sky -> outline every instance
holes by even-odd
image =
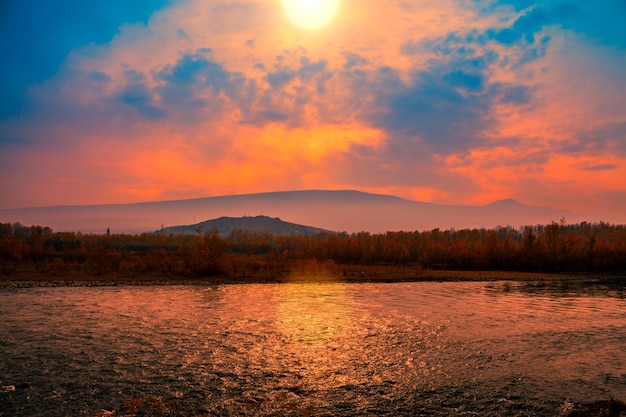
[[[290,18],[281,0],[56,0],[3,0],[0,5],[0,162],[0,208],[59,205],[122,203],[292,190],[323,189],[353,189],[434,203],[480,205],[511,197],[526,204],[618,216],[626,221],[626,60],[626,1],[550,0],[340,0],[330,21],[318,28]]]

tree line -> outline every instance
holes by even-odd
[[[263,273],[268,276],[285,273],[304,261],[342,265],[347,268],[353,265],[389,265],[413,267],[422,269],[527,271],[548,272],[601,272],[626,270],[626,226],[606,223],[590,223],[568,224],[562,220],[545,225],[483,229],[439,230],[377,233],[332,233],[309,236],[286,236],[237,230],[222,238],[217,231],[185,235],[144,233],[139,235],[117,234],[85,234],[78,232],[55,232],[49,227],[22,225],[18,223],[0,223],[0,272],[6,274],[22,271],[49,273],[70,273],[148,275],[153,274],[184,277],[224,276],[241,277]]]

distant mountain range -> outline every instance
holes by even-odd
[[[500,200],[484,206],[444,205],[414,201],[387,195],[373,194],[356,191],[318,191],[291,191],[211,197],[185,200],[123,204],[78,206],[60,206],[14,209],[0,209],[0,222],[19,222],[25,225],[37,224],[50,227],[57,231],[80,231],[88,233],[104,233],[109,227],[112,233],[134,233],[151,232],[166,227],[194,224],[207,220],[226,216],[235,217],[264,215],[283,219],[296,224],[307,225],[334,231],[358,232],[363,231],[376,232],[463,228],[490,228],[509,225],[515,227],[526,225],[545,224],[565,218],[570,224],[582,221],[596,222],[601,220],[613,223],[618,221],[590,214],[581,214],[547,207],[527,206],[515,200]]]
[[[223,217],[190,225],[182,226],[165,227],[155,232],[158,234],[193,234],[210,232],[216,229],[220,236],[227,236],[235,230],[264,233],[271,233],[275,235],[303,235],[307,236],[314,235],[321,233],[335,233],[324,229],[301,225],[283,221],[279,218],[273,218],[261,215],[260,216],[228,217]]]

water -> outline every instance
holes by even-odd
[[[555,416],[569,399],[579,403],[612,397],[626,400],[626,292],[621,286],[576,283],[506,282],[372,284],[312,283],[208,286],[96,287],[0,289],[0,416],[76,416],[121,415],[124,406],[152,403],[152,414],[186,416],[417,416]]]

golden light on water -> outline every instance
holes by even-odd
[[[283,8],[288,18],[296,25],[302,28],[311,30],[320,28],[327,24],[332,20],[336,13],[339,5],[339,0],[283,0]]]
[[[277,322],[282,332],[291,342],[301,344],[305,347],[321,347],[339,340],[347,328],[351,319],[350,300],[346,293],[346,284],[338,283],[305,283],[279,286]]]

